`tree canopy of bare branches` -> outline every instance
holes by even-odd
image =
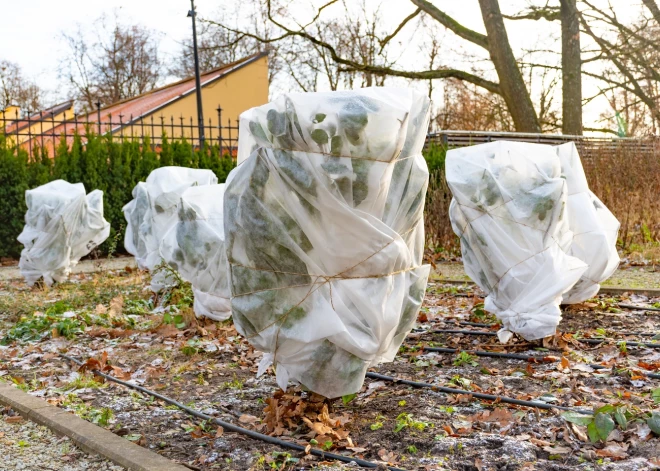
[[[12,62],[5,60],[0,60],[0,111],[11,105],[16,105],[25,111],[35,111],[41,109],[44,104],[44,95],[41,89],[32,81],[25,77],[18,65]]]
[[[296,38],[303,39],[308,45],[322,50],[344,72],[361,74],[367,85],[378,83],[376,77],[392,76],[418,80],[427,80],[453,78],[471,83],[488,91],[502,96],[517,130],[535,132],[540,130],[539,120],[509,42],[498,0],[478,0],[487,34],[483,34],[466,27],[427,0],[411,0],[411,12],[390,32],[380,33],[375,26],[376,22],[359,24],[355,21],[348,22],[347,34],[341,36],[342,41],[318,34],[320,18],[324,10],[340,1],[331,0],[318,9],[312,19],[304,24],[300,24],[293,20],[294,15],[280,4],[275,5],[273,0],[263,0],[266,7],[268,21],[278,33],[266,38],[247,30],[223,22],[207,21],[242,37],[249,37],[265,44],[273,44]],[[420,13],[424,13],[460,38],[486,50],[491,60],[499,82],[473,72],[456,68],[440,67],[423,70],[404,70],[396,67],[384,53],[386,47],[408,23]]]
[[[122,24],[116,15],[113,19],[103,16],[94,23],[93,41],[89,40],[87,32],[81,26],[72,34],[62,34],[68,47],[68,54],[61,64],[60,73],[67,81],[73,92],[87,110],[95,109],[97,101],[103,106],[150,91],[156,87],[163,71],[163,65],[159,56],[157,34],[141,25]]]
[[[599,62],[604,65],[604,70],[598,77],[603,82],[602,93],[607,96],[613,111],[608,120],[610,125],[624,116],[630,134],[657,134],[660,128],[660,10],[655,0],[643,0],[645,10],[635,22],[631,23],[621,20],[615,7],[609,4],[604,8],[592,0],[582,0],[584,8],[580,16],[581,29],[597,44]]]

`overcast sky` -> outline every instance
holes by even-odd
[[[191,36],[191,21],[186,15],[190,5],[189,0],[3,0],[3,23],[0,29],[0,59],[6,59],[19,64],[26,75],[50,92],[52,99],[67,99],[58,83],[57,69],[60,58],[65,54],[65,47],[61,39],[61,31],[74,31],[78,24],[91,23],[104,13],[111,15],[117,10],[123,21],[140,23],[161,33],[161,50],[164,55],[173,55],[178,51],[180,40]],[[515,21],[506,24],[512,46],[518,55],[524,48],[551,43],[553,38],[559,38],[559,23],[550,24],[544,21]],[[449,13],[465,25],[476,30],[484,31],[477,0],[434,0],[435,4]],[[415,6],[404,0],[373,0],[374,4],[384,3],[382,10],[386,19],[393,24],[413,11]],[[200,16],[214,17],[220,6],[230,4],[241,0],[196,0],[197,9]],[[621,15],[636,16],[639,11],[639,0],[610,0],[616,6],[621,6]],[[607,104],[601,100],[589,104],[585,109],[585,123],[594,120]],[[529,0],[501,0],[501,9],[508,14],[521,10]],[[452,51],[447,54],[454,54],[466,43],[448,32],[442,44]],[[598,90],[595,82],[584,79],[585,97]],[[405,56],[409,59],[417,51],[407,51]],[[594,0],[599,3],[606,0]]]

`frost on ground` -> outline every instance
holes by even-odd
[[[40,470],[63,471],[124,471],[125,469],[97,456],[88,454],[80,450],[67,437],[59,437],[47,428],[26,420],[10,409],[4,408],[0,414],[0,447],[3,456],[0,462],[0,470],[13,471],[33,471]]]
[[[0,378],[140,445],[197,470],[334,469],[355,469],[275,447],[197,420],[168,405],[116,384],[103,383],[99,378],[64,361],[57,352],[64,352],[97,368],[164,394],[210,415],[307,446],[394,465],[406,470],[546,470],[648,470],[660,465],[660,440],[646,421],[660,403],[660,381],[644,375],[660,371],[660,349],[640,348],[609,341],[597,346],[578,342],[582,337],[640,340],[624,332],[657,332],[658,312],[619,309],[618,302],[660,307],[660,300],[632,295],[615,298],[600,296],[564,311],[559,335],[548,340],[527,342],[515,337],[510,344],[500,345],[494,337],[430,333],[436,329],[485,329],[458,324],[462,321],[492,323],[495,319],[482,309],[483,292],[430,282],[416,331],[408,336],[394,361],[374,369],[379,373],[477,392],[484,392],[572,407],[591,408],[604,406],[598,427],[568,421],[559,413],[480,401],[469,394],[451,395],[368,379],[357,396],[330,401],[291,388],[285,392],[278,390],[272,371],[257,380],[256,373],[261,356],[238,334],[230,321],[219,323],[194,318],[191,286],[181,285],[156,298],[149,289],[149,276],[130,268],[95,274],[76,274],[69,282],[45,289],[28,289],[23,282],[0,282]],[[533,364],[516,360],[474,356],[473,349],[537,355],[546,360]],[[428,346],[456,348],[461,353],[450,355],[424,351]],[[590,429],[603,432],[604,438],[589,439]],[[588,364],[599,363],[609,369],[594,371]],[[650,335],[644,341],[657,342]]]

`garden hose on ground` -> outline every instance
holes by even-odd
[[[95,374],[105,379],[138,391],[175,406],[193,417],[208,421],[220,426],[227,431],[241,434],[271,444],[301,452],[308,453],[323,459],[329,459],[347,463],[354,462],[360,466],[373,469],[383,465],[369,461],[328,452],[313,448],[309,450],[304,446],[247,429],[202,413],[166,396],[138,385],[133,384],[97,370],[90,370]],[[521,400],[504,396],[493,395],[435,385],[428,383],[405,380],[377,373],[369,372],[365,376],[374,379],[403,384],[418,388],[426,388],[447,394],[468,395],[479,399],[528,407],[536,409],[571,411],[584,415],[593,415],[593,411],[582,409],[553,405],[543,402]],[[60,357],[79,366],[84,366],[83,362],[59,352]],[[389,471],[406,471],[398,467],[386,466]]]
[[[481,357],[486,357],[510,359],[521,360],[533,363],[553,363],[559,361],[558,359],[548,359],[548,357],[531,355],[482,351],[478,351],[466,349],[460,349],[436,347],[424,347],[421,348],[425,351],[441,353],[447,353],[452,354],[464,351],[470,354]],[[595,364],[585,364],[588,366],[596,370],[610,369],[606,366]],[[660,374],[641,372],[644,376],[655,379],[660,379]]]
[[[546,409],[547,410],[555,409],[574,412],[584,415],[593,415],[593,411],[562,406],[554,405],[543,402],[521,400],[507,397],[451,388],[436,385],[428,383],[406,380],[384,375],[378,373],[368,372],[365,376],[370,378],[408,385],[417,388],[428,388],[437,391],[449,394],[454,394],[469,395],[479,399],[493,401],[497,403],[505,403],[534,408]]]
[[[475,322],[460,322],[442,321],[446,324],[457,324],[462,326],[483,327],[491,329],[498,329],[502,327],[501,324],[473,323]],[[617,334],[625,336],[645,336],[652,337],[660,335],[660,333],[648,332],[617,332]],[[423,330],[417,329],[416,332],[423,332]]]
[[[301,452],[307,453],[305,446],[294,443],[247,429],[213,417],[188,407],[181,403],[175,400],[145,388],[119,379],[111,375],[95,370],[91,370],[94,374],[102,377],[107,380],[114,382],[161,400],[180,409],[190,415],[203,420],[211,422],[222,427],[227,431],[237,433],[278,446]],[[360,466],[368,468],[379,468],[380,464],[360,459],[327,452],[315,448],[311,448],[308,453],[323,459],[330,459],[347,463],[354,462]],[[84,363],[67,355],[59,353],[59,356],[82,367]],[[389,471],[406,471],[398,467],[386,466]]]
[[[611,339],[596,339],[574,338],[573,339],[582,343],[597,344],[608,342],[615,342],[618,344],[624,343],[628,346],[641,346],[649,348],[660,348],[660,343],[649,343],[632,341]],[[481,336],[497,336],[497,332],[493,331],[460,330],[454,329],[436,329],[427,331],[431,333],[448,334],[459,334]]]

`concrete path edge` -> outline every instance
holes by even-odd
[[[28,394],[6,383],[0,383],[0,403],[10,407],[27,419],[47,427],[57,434],[69,437],[76,445],[86,452],[99,455],[111,461],[132,471],[189,471],[189,468],[180,465],[154,452],[133,443],[55,406],[49,404],[43,400]]]

